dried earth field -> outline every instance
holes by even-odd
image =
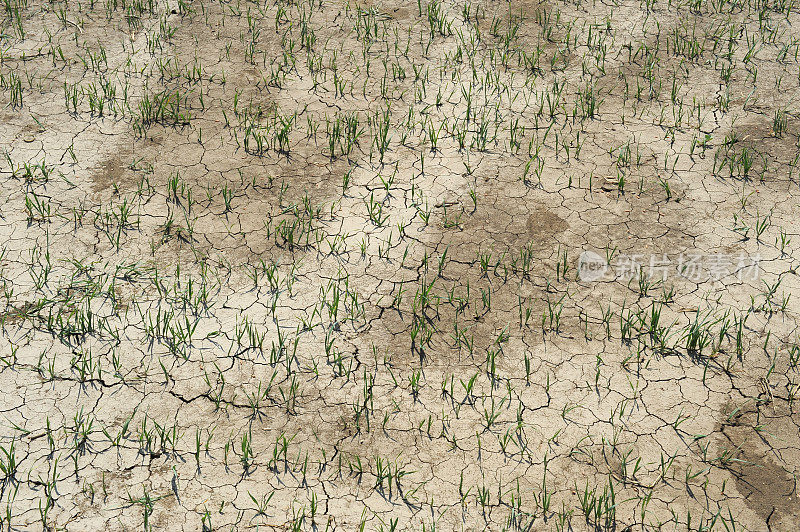
[[[222,0],[169,3],[139,0],[3,0],[0,42],[0,225],[2,232],[0,319],[0,518],[3,530],[794,530],[800,518],[800,413],[798,262],[800,15],[792,0],[494,1],[343,2]],[[599,279],[578,269],[584,250],[609,271]]]

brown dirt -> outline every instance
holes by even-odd
[[[789,5],[632,2],[490,1],[227,2],[75,3],[10,0],[0,21],[0,386],[5,392],[0,443],[0,529],[65,530],[791,530],[800,519],[798,492],[800,366],[797,258],[798,149],[797,8]],[[585,257],[609,262],[603,278],[588,278],[578,270]]]

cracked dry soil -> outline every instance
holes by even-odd
[[[800,519],[797,479],[800,467],[798,251],[800,43],[798,6],[787,0],[452,1],[183,0],[4,0],[0,22],[0,280],[0,529],[5,530],[796,530]],[[612,273],[593,280],[581,275],[579,256],[592,250]]]

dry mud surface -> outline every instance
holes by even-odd
[[[3,530],[796,530],[800,517],[798,262],[800,39],[798,6],[787,0],[454,1],[180,0],[4,0],[0,22],[0,280],[0,521]]]

